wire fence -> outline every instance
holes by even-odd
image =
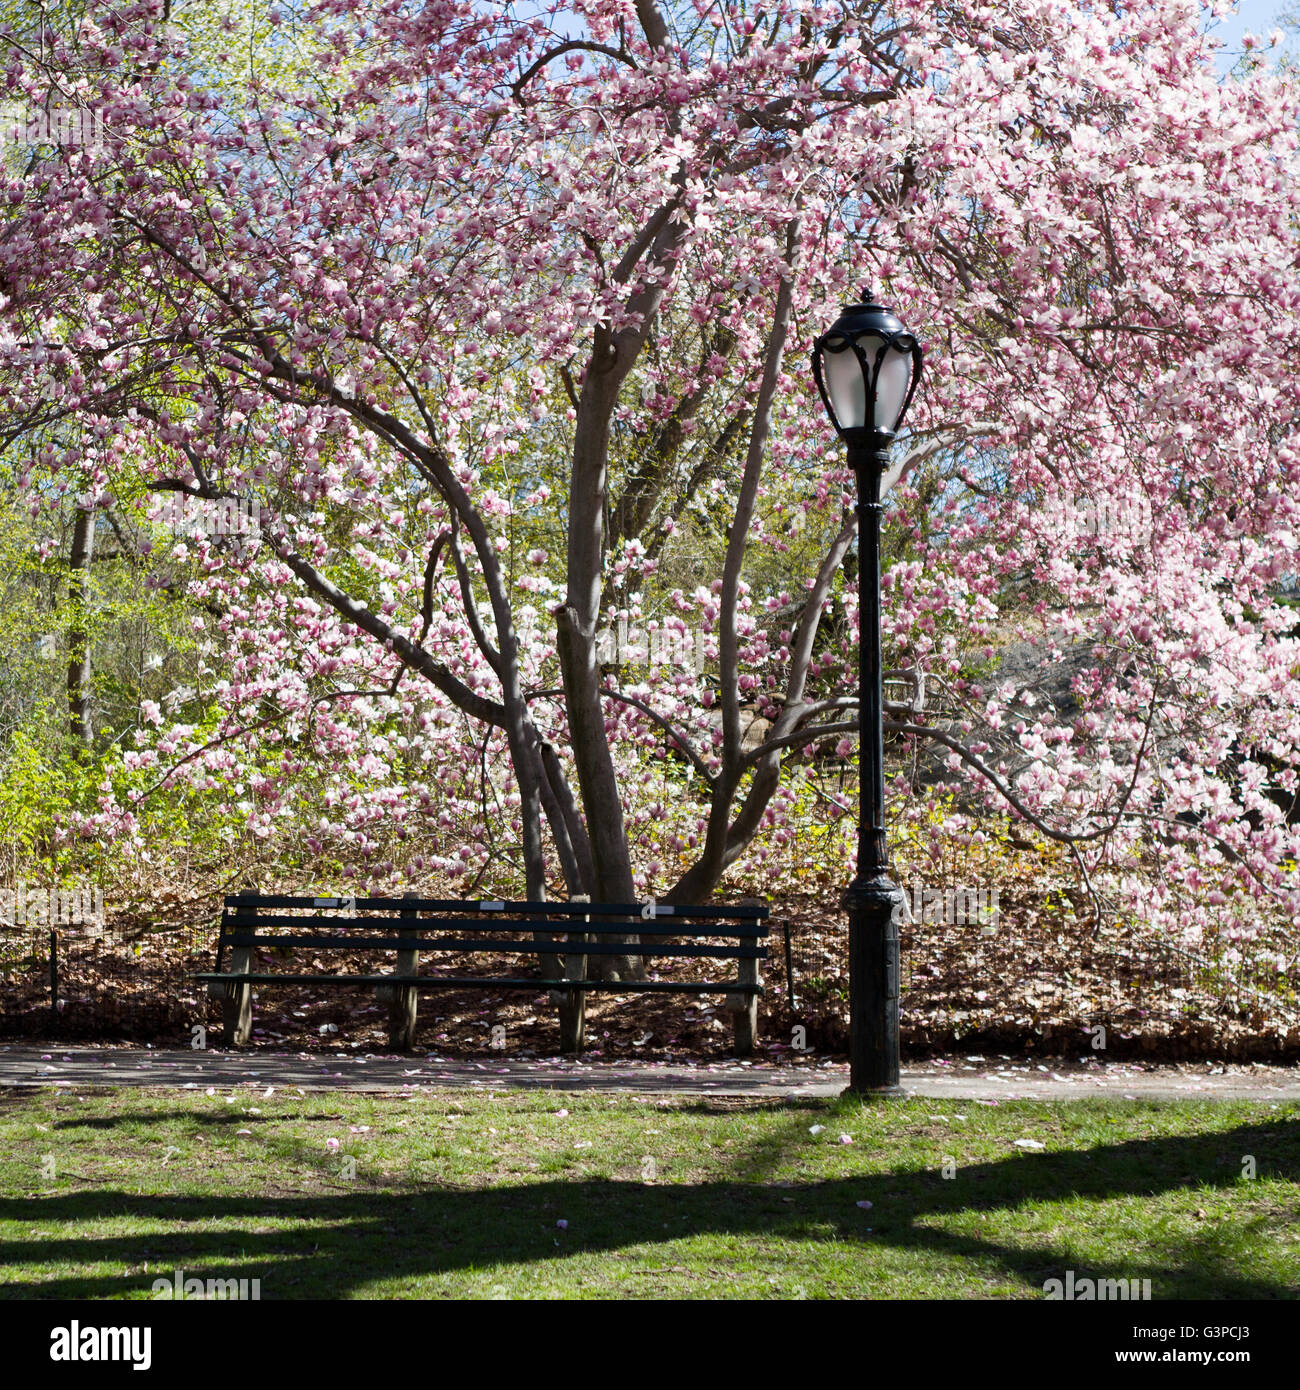
[[[203,924],[168,927],[147,932],[116,930],[111,926],[0,927],[0,1036],[56,1036],[69,1039],[155,1040],[178,1036],[195,1021],[205,1021],[210,1011],[204,988],[189,977],[192,972],[211,968],[215,955],[216,927]]]

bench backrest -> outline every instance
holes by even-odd
[[[319,950],[402,950],[572,955],[574,937],[582,938],[582,954],[766,959],[769,909],[765,905],[708,906],[483,900],[468,901],[419,898],[346,898],[243,893],[226,896],[215,968],[219,972],[225,947],[301,946]],[[646,937],[637,944],[601,938]]]

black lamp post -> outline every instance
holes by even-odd
[[[920,345],[893,313],[865,293],[863,302],[848,306],[829,330],[813,344],[813,369],[818,389],[834,428],[847,446],[848,461],[856,476],[859,549],[860,677],[860,803],[856,876],[842,899],[849,916],[851,1092],[900,1095],[898,915],[904,897],[890,876],[884,820],[883,709],[880,621],[880,552],[881,484],[897,429],[917,387],[923,362]]]

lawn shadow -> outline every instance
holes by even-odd
[[[1043,1281],[1073,1267],[1077,1278],[1149,1278],[1158,1299],[1215,1296],[1228,1299],[1293,1298],[1297,1290],[1287,1283],[1241,1270],[1215,1248],[1212,1228],[1166,1239],[1164,1259],[1115,1256],[1114,1266],[1098,1270],[1057,1248],[1020,1249],[985,1233],[955,1231],[937,1223],[968,1213],[1008,1212],[1041,1202],[1157,1196],[1196,1182],[1226,1188],[1242,1182],[1238,1154],[1255,1154],[1260,1177],[1295,1177],[1300,1168],[1300,1121],[1281,1120],[1202,1135],[1142,1138],[1085,1150],[1016,1155],[962,1167],[952,1181],[935,1171],[900,1169],[839,1179],[776,1184],[761,1179],[787,1147],[804,1138],[802,1119],[740,1160],[737,1179],[696,1183],[613,1180],[539,1181],[470,1189],[383,1177],[336,1193],[192,1196],[99,1190],[0,1200],[0,1219],[44,1233],[0,1243],[0,1264],[148,1263],[150,1274],[66,1274],[51,1280],[9,1280],[2,1296],[22,1298],[146,1297],[153,1278],[179,1270],[217,1277],[260,1277],[264,1298],[356,1296],[378,1279],[415,1282],[439,1274],[565,1259],[703,1235],[796,1240],[855,1246],[869,1266],[891,1250],[968,1261],[1024,1284],[1026,1295],[1041,1296]],[[48,1235],[49,1229],[117,1219],[148,1220],[164,1229],[145,1235]],[[319,1165],[319,1150],[287,1146],[284,1156]],[[217,1221],[225,1230],[185,1229]]]

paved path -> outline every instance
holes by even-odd
[[[188,1088],[281,1085],[314,1089],[389,1090],[445,1088],[590,1090],[786,1098],[838,1095],[849,1081],[845,1064],[809,1061],[794,1065],[630,1062],[580,1062],[555,1058],[486,1061],[329,1052],[319,1053],[170,1051],[109,1047],[68,1049],[0,1045],[0,1087],[64,1086],[78,1088],[127,1085]],[[1120,1099],[1243,1099],[1300,1102],[1300,1068],[1205,1063],[1159,1066],[1136,1063],[1061,1063],[1051,1066],[1031,1060],[953,1057],[904,1068],[903,1088],[915,1096],[974,1100],[1115,1098]]]

